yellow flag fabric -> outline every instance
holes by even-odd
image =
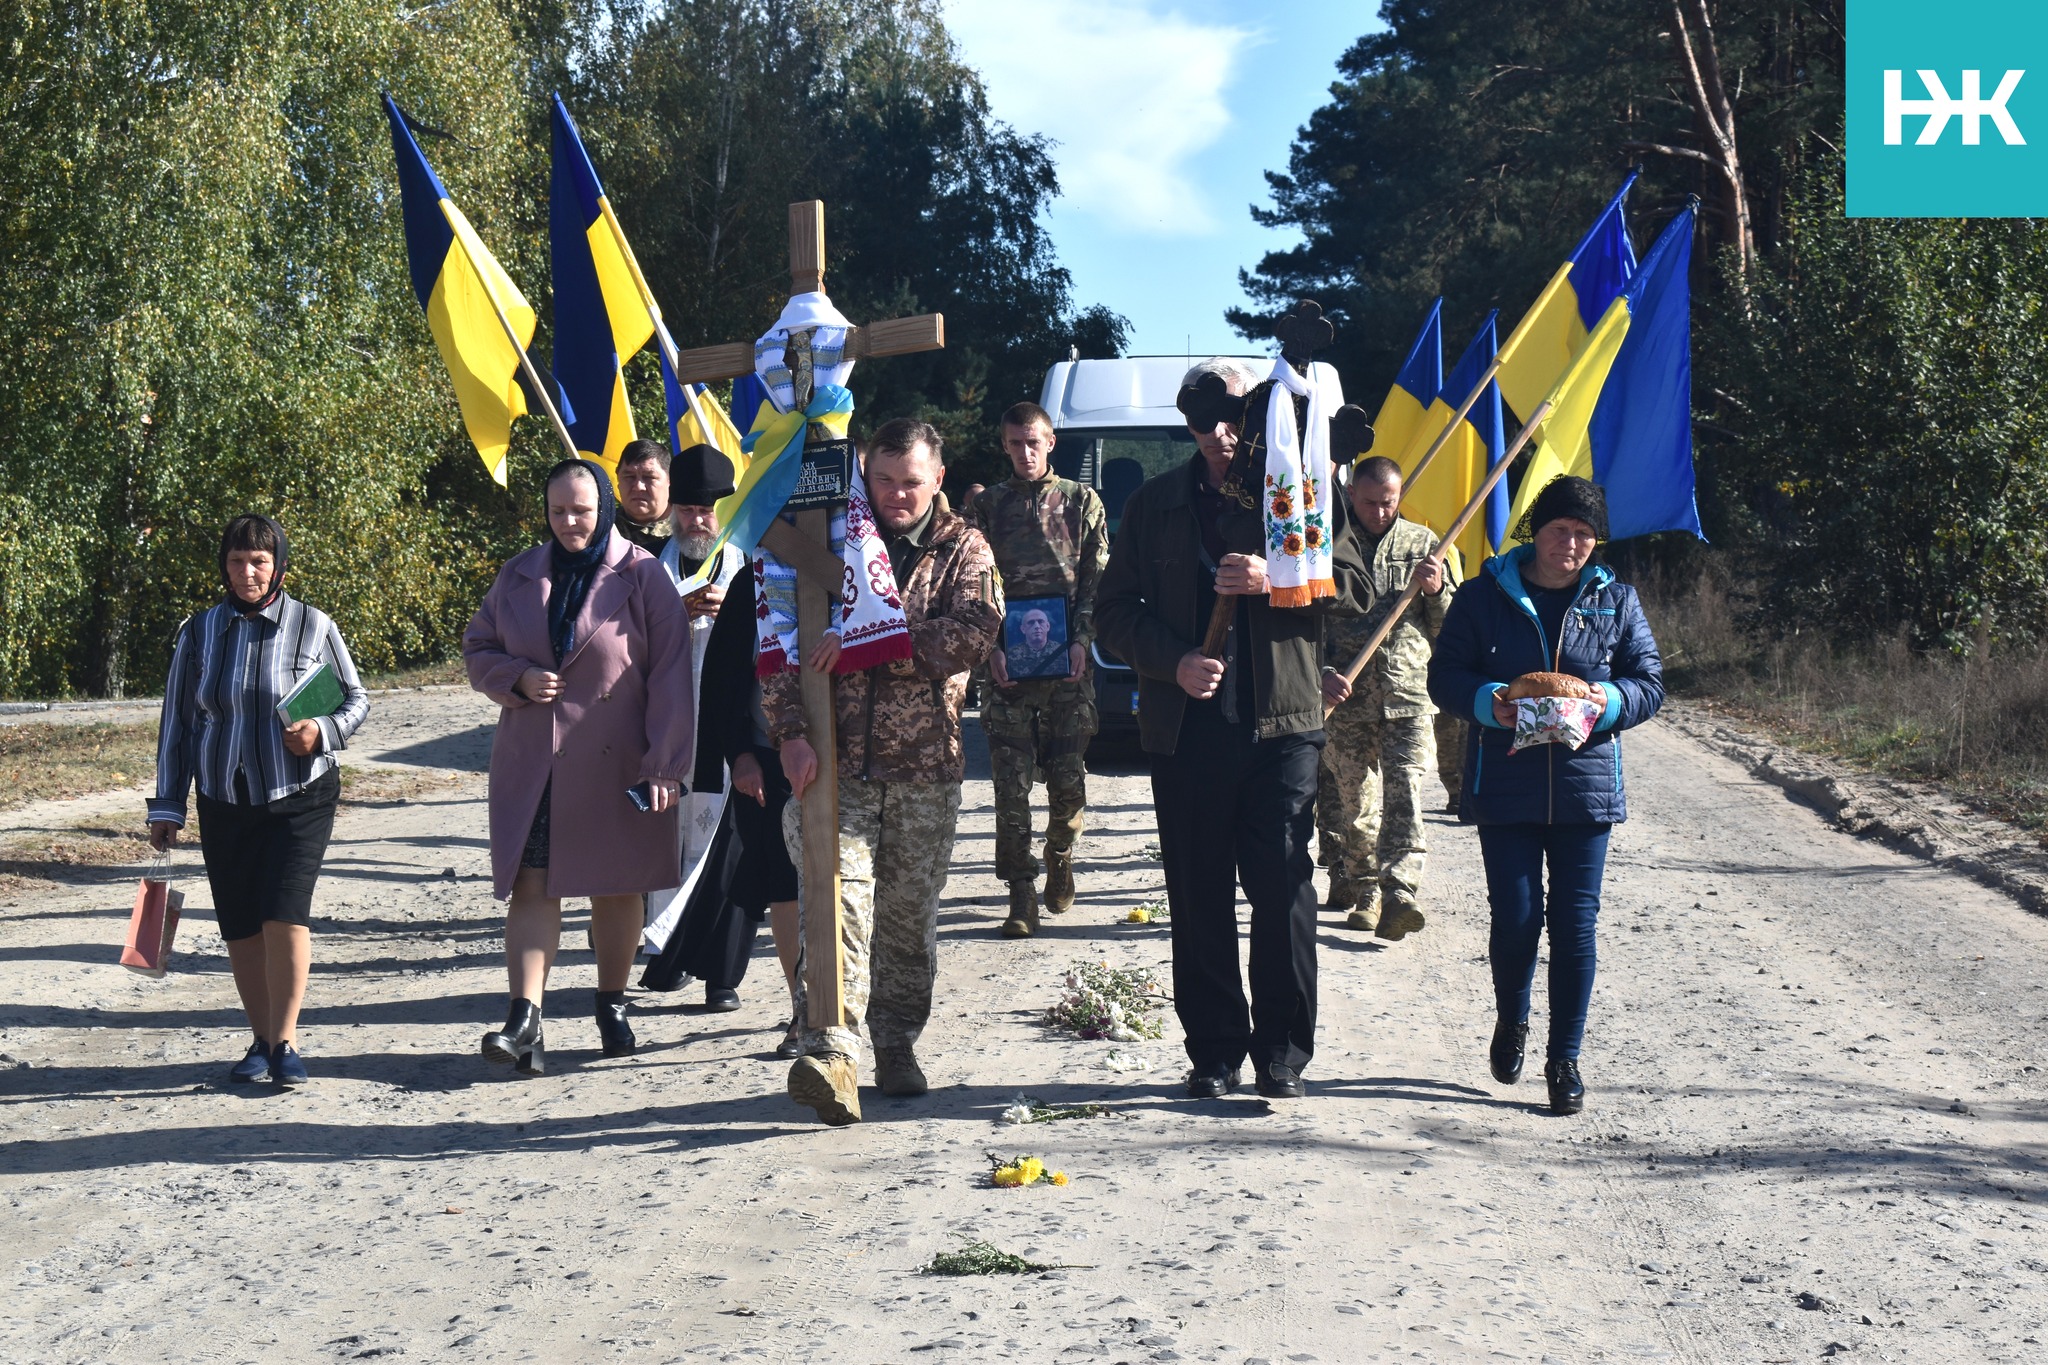
[[[1570,284],[1571,263],[1560,266],[1500,349],[1499,387],[1510,408],[1524,420],[1544,398],[1586,343],[1588,331],[1580,317],[1579,302]]]
[[[402,112],[387,94],[384,98],[396,161],[409,272],[415,295],[426,313],[429,330],[451,376],[466,429],[493,478],[503,486],[507,481],[505,465],[512,420],[528,411],[524,393],[517,382],[522,348],[530,343],[535,329],[535,312],[456,207],[420,151]],[[506,323],[518,341],[507,336]]]
[[[523,348],[530,345],[536,324],[535,310],[478,237],[460,210],[444,197],[439,203],[454,239],[427,307],[428,325],[451,375],[467,431],[496,482],[506,484],[505,462],[513,419],[527,412],[524,394],[517,381],[520,359],[496,313],[501,308]]]
[[[1412,467],[1412,462],[1403,458],[1418,432],[1427,423],[1426,404],[1397,384],[1391,388],[1377,415],[1373,419],[1374,442],[1370,455],[1385,455],[1402,462],[1404,471]],[[1440,430],[1440,420],[1435,426]]]
[[[1484,440],[1470,422],[1459,422],[1420,479],[1411,481],[1403,497],[1402,515],[1442,535],[1462,511],[1490,471],[1489,456]],[[1439,399],[1432,407],[1400,462],[1406,479],[1455,410]],[[1479,562],[1488,556],[1485,517],[1475,516],[1455,544],[1465,561]]]
[[[1554,407],[1544,422],[1536,452],[1525,469],[1508,520],[1508,535],[1502,547],[1514,543],[1513,533],[1541,488],[1557,475],[1570,474],[1591,479],[1594,473],[1589,427],[1609,373],[1631,323],[1626,297],[1614,299],[1568,370],[1548,396]]]

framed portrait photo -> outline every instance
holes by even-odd
[[[1004,657],[1008,676],[1014,681],[1066,678],[1070,671],[1067,603],[1063,597],[1008,599],[1004,622]]]

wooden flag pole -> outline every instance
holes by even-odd
[[[1473,388],[1453,414],[1413,469],[1404,477],[1403,497],[1427,468],[1497,375],[1502,365],[1502,355],[1496,347],[1496,355]]]
[[[513,347],[531,387],[539,397],[564,448],[568,459],[583,459],[542,380],[517,335],[485,272],[472,259],[468,261],[477,277],[509,342]],[[449,212],[450,206],[444,198],[440,206],[458,246],[462,239]],[[464,254],[467,259],[467,248],[463,247]]]
[[[1476,493],[1453,522],[1426,560],[1441,566],[1447,549],[1467,527],[1514,460],[1553,408],[1547,399],[1538,406],[1502,457],[1493,467]],[[1421,574],[1412,574],[1408,585],[1380,625],[1342,673],[1347,684],[1354,684],[1359,675],[1421,590]],[[1326,716],[1335,708],[1325,705]]]

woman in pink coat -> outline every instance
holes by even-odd
[[[495,895],[509,899],[505,938],[511,1001],[506,1026],[482,1037],[483,1056],[533,1076],[545,1070],[540,1002],[559,941],[563,896],[589,897],[598,971],[596,1017],[605,1056],[629,1054],[636,1044],[625,1014],[625,991],[643,921],[643,893],[673,885],[680,862],[676,820],[653,815],[672,809],[692,763],[694,723],[689,638],[684,609],[659,561],[613,532],[616,510],[609,476],[590,461],[563,461],[550,471],[545,489],[551,539],[507,562],[464,635],[463,650],[470,683],[502,706],[490,769],[490,829]]]

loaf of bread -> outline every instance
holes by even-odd
[[[1509,685],[1503,695],[1508,700],[1543,697],[1562,697],[1576,699],[1591,698],[1592,690],[1589,684],[1575,676],[1553,672],[1531,672],[1520,676]]]

